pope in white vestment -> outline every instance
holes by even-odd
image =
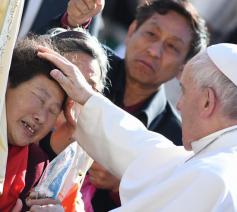
[[[161,135],[147,130],[142,123],[121,109],[113,105],[110,101],[94,92],[85,82],[75,69],[58,56],[42,53],[41,56],[55,63],[61,70],[54,70],[51,74],[62,86],[70,97],[83,105],[78,120],[75,136],[80,144],[88,153],[92,157],[115,175],[121,178],[120,190],[121,206],[113,211],[132,212],[136,211],[195,212],[225,212],[237,211],[237,171],[236,167],[237,161],[237,107],[237,45],[231,44],[218,44],[208,48],[190,60],[185,67],[180,82],[183,91],[177,106],[181,113],[183,124],[182,122],[183,143],[185,148],[176,146],[170,141]]]
[[[208,211],[237,211],[237,169],[234,169],[237,163],[237,125],[214,133],[193,143],[193,150],[196,155],[192,157],[193,153],[185,151],[182,147],[175,146],[164,137],[145,129],[144,125],[117,107],[116,111],[109,101],[104,98],[97,96],[92,96],[85,105],[79,117],[79,126],[77,132],[80,144],[98,161],[99,161],[109,170],[118,176],[122,176],[120,188],[121,207],[114,211],[125,211],[129,212],[134,211],[190,211],[195,212]],[[215,139],[217,139],[206,148],[204,147]]]

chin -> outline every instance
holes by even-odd
[[[20,140],[15,140],[15,142],[11,144],[16,146],[23,147],[28,145],[33,142],[31,140],[23,139],[18,139]]]
[[[24,147],[29,145],[29,142],[25,143],[16,143],[15,145],[20,147]]]

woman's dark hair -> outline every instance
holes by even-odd
[[[8,84],[9,82],[10,87],[14,88],[18,86],[20,84],[33,78],[38,75],[43,75],[53,80],[50,75],[50,71],[56,68],[54,65],[47,61],[38,57],[37,54],[38,45],[41,45],[49,48],[54,49],[52,45],[51,46],[51,41],[49,37],[48,38],[43,36],[32,36],[18,42],[17,43],[14,49],[13,54],[9,75]]]
[[[186,61],[192,57],[199,52],[199,51],[207,46],[209,42],[209,35],[205,22],[200,16],[196,10],[190,2],[186,0],[154,0],[149,3],[141,6],[137,8],[136,18],[137,24],[137,28],[138,28],[147,20],[156,13],[163,15],[167,14],[170,11],[174,11],[184,17],[188,22],[190,26],[192,33],[192,39],[190,49],[186,57]]]

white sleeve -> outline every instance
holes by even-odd
[[[74,136],[78,141],[81,146],[85,149],[92,158],[102,164],[107,169],[116,176],[121,177],[130,163],[136,158],[139,153],[145,151],[145,149],[158,144],[162,147],[174,147],[174,144],[160,134],[149,131],[146,128],[141,122],[112,103],[107,99],[100,95],[93,95],[83,107],[79,116],[78,125]]]

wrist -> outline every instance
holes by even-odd
[[[89,99],[89,98],[95,94],[95,91],[91,90],[93,89],[88,86],[90,88],[86,89],[85,88],[81,89],[82,90],[78,92],[79,96],[75,99],[75,101],[82,105],[84,105]]]
[[[66,17],[67,21],[66,19],[67,26],[71,27],[75,28],[73,27],[77,27],[79,26],[83,28],[87,28],[89,25],[91,21],[91,18],[88,18],[84,19],[86,18],[79,20],[80,21],[74,19],[67,15]]]

